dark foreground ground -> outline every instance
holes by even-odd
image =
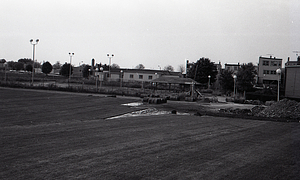
[[[108,120],[104,118],[136,110],[120,104],[137,101],[133,99],[89,96],[81,94],[61,93],[8,89],[0,88],[0,112],[1,116],[0,127],[0,160],[0,179],[139,179],[299,179],[300,161],[300,123],[288,123],[205,116],[194,116],[166,115],[139,117],[134,117]]]

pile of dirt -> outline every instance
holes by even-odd
[[[251,110],[250,109],[246,109],[232,108],[227,108],[223,109],[220,109],[219,112],[221,113],[236,114],[243,114],[247,115],[251,113]]]
[[[292,100],[284,99],[278,102],[274,103],[270,106],[267,107],[261,111],[253,115],[260,117],[268,117],[281,118],[296,119],[300,119],[300,103],[296,101]]]

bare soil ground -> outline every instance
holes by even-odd
[[[146,107],[132,108],[120,105],[122,104],[136,101],[136,99],[89,96],[85,94],[61,93],[16,89],[0,88],[0,112],[1,116],[0,127],[1,160],[0,167],[0,179],[140,179],[298,179],[300,167],[300,124],[265,121],[248,120],[237,118],[230,118],[206,116],[195,116],[165,115],[123,118],[109,120],[105,118],[141,109]],[[175,107],[182,107],[183,111],[193,110],[197,104],[189,108],[188,104],[182,103]],[[176,105],[170,103],[168,108],[172,109]]]

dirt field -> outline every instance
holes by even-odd
[[[300,123],[286,123],[203,116],[183,116],[170,114],[166,115],[124,118],[108,120],[104,119],[110,117],[139,109],[143,107],[133,109],[122,104],[137,101],[135,99],[89,96],[85,94],[59,93],[17,89],[10,89],[0,88],[0,108],[1,120],[0,124],[1,148],[0,179],[140,179],[299,179],[300,161]],[[184,104],[179,104],[177,108],[179,109]]]

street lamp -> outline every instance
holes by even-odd
[[[209,78],[208,83],[208,90],[210,87],[210,80],[211,76],[209,74],[208,76],[208,80]]]
[[[109,59],[109,78],[111,81],[111,60],[114,56],[114,54],[109,55],[111,54],[107,54],[107,56]]]
[[[235,75],[233,75],[234,83],[234,98],[236,95],[236,82],[237,76]]]
[[[98,92],[98,84],[99,74],[97,74],[97,76],[95,72],[96,77],[96,92]],[[100,71],[99,70],[99,68],[96,68],[95,71],[96,72]]]
[[[75,53],[71,53],[69,52],[70,59],[70,63],[69,74],[69,83],[71,80],[71,66],[72,58],[74,54]]]
[[[101,89],[103,78],[103,67],[100,67],[100,91],[101,93]]]
[[[120,73],[120,87],[122,87],[123,75],[123,70],[121,70]]]
[[[279,101],[280,93],[280,81],[281,73],[281,69],[280,68],[276,70],[276,74],[278,75],[278,88],[277,97],[277,101]]]
[[[32,83],[31,81],[33,87],[34,75],[34,69],[35,55],[35,46],[38,44],[39,40],[40,39],[36,39],[35,43],[33,39],[30,39],[30,42],[33,46],[33,56],[32,71]]]

